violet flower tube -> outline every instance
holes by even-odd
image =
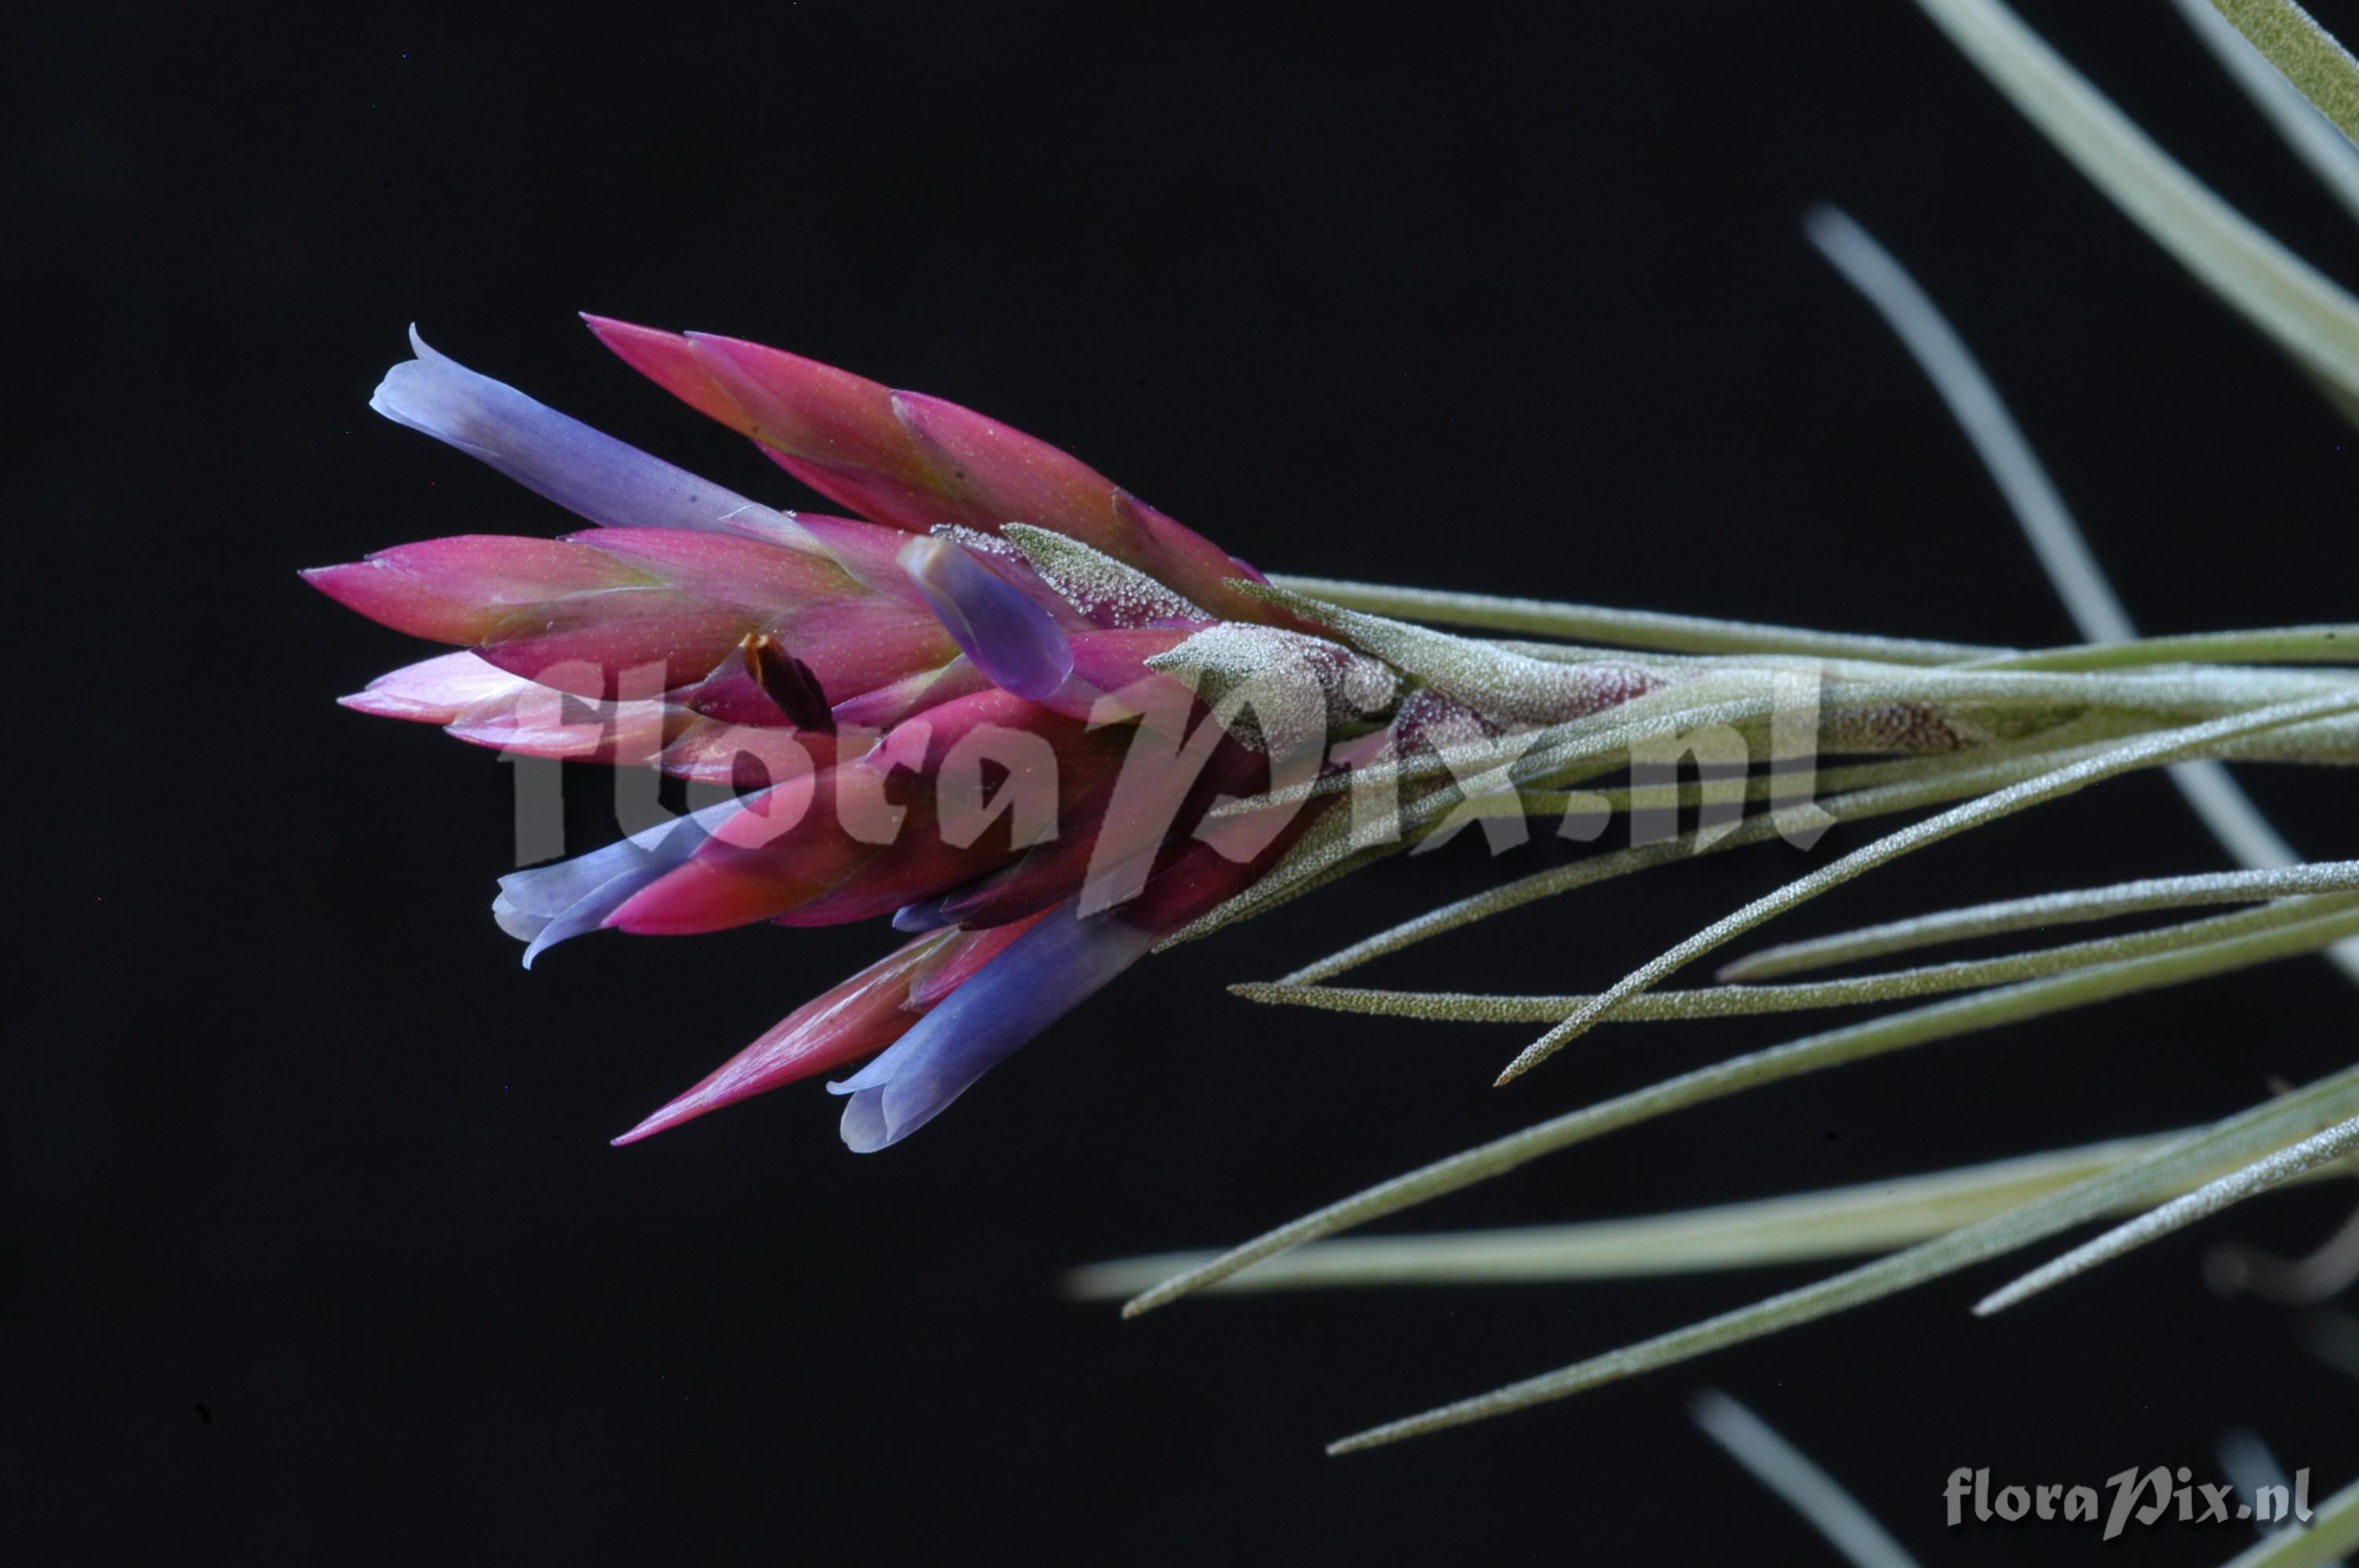
[[[859,1073],[827,1086],[831,1093],[850,1097],[840,1125],[843,1142],[855,1152],[871,1152],[890,1146],[931,1120],[983,1076],[1136,961],[1158,939],[1156,933],[1129,923],[1116,911],[1082,919],[1072,900],[1049,914]]]
[[[1000,688],[1018,697],[1038,700],[1055,694],[1072,672],[1074,658],[1070,642],[1047,611],[953,541],[920,535],[901,546],[897,561],[965,654]]]
[[[418,358],[391,368],[371,397],[371,408],[397,423],[427,434],[477,459],[564,508],[603,525],[727,530],[780,535],[793,528],[783,515],[552,410],[513,387],[464,367],[429,347],[413,326],[408,336]]]
[[[521,962],[529,970],[536,957],[549,946],[599,928],[608,916],[642,888],[687,860],[719,824],[743,808],[734,799],[658,824],[587,855],[503,876],[493,908],[495,920],[508,934],[528,943]]]

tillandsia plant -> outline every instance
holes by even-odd
[[[1591,843],[1625,821],[1629,841],[1432,911],[1242,995],[1345,1013],[1527,1024],[1538,1033],[1498,1076],[1506,1084],[1601,1023],[1909,1003],[1553,1118],[1353,1195],[1225,1253],[1105,1264],[1077,1277],[1082,1294],[1130,1293],[1136,1314],[1206,1286],[1544,1277],[1889,1251],[1818,1286],[1345,1440],[1359,1448],[1548,1400],[1864,1302],[2113,1213],[2145,1217],[1990,1301],[1993,1309],[2177,1224],[2287,1180],[2349,1167],[2359,1115],[2359,1066],[2194,1131],[1648,1224],[1349,1243],[1323,1239],[1606,1132],[1754,1086],[2093,1001],[2319,952],[2359,977],[2359,861],[2302,863],[2235,791],[2221,763],[2359,763],[2359,622],[2138,639],[1987,382],[1899,267],[1842,214],[1816,212],[1810,236],[1918,352],[2030,531],[2088,641],[2043,651],[1917,641],[1303,577],[1271,577],[1205,538],[1060,450],[971,410],[750,342],[588,319],[607,348],[851,516],[777,508],[705,482],[414,342],[377,391],[377,410],[479,459],[596,526],[555,538],[478,535],[408,545],[304,575],[337,600],[395,629],[457,648],[385,676],[345,704],[514,754],[655,771],[686,782],[696,807],[603,849],[505,876],[493,913],[532,961],[551,945],[602,929],[679,936],[742,925],[888,922],[907,940],[783,1021],[615,1141],[626,1143],[799,1078],[831,1076],[852,1150],[878,1151],[923,1127],[1005,1058],[1159,946],[1212,935],[1385,859],[1477,829],[1500,847],[1540,831]],[[2015,899],[1756,952],[1697,988],[1662,982],[1794,907],[1915,850],[2120,775],[2165,766],[2246,869]],[[1993,0],[1920,0],[1972,58],[2116,201],[2348,409],[2359,412],[2359,303],[2252,227],[2166,157]],[[1365,989],[1332,983],[1365,962],[1526,904],[1689,858],[1910,812],[1919,819],[1810,871],[1593,992],[1534,996]],[[2359,69],[2293,6],[2247,0],[2212,40],[2357,206],[2359,154],[2319,129],[2358,130]],[[2144,913],[2237,905],[2232,912],[2006,956],[1827,979],[1789,978],[1962,939]]]

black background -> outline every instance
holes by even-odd
[[[1825,1463],[1928,1561],[2088,1559],[2087,1533],[1941,1530],[1942,1476],[2094,1483],[2133,1463],[2216,1470],[2217,1433],[2249,1422],[2323,1495],[2359,1471],[2359,1388],[2297,1348],[2286,1310],[2206,1293],[2198,1261],[2224,1235],[2305,1249],[2349,1200],[2315,1189],[2256,1206],[1990,1324],[1964,1310],[2005,1267],[1537,1412],[1343,1461],[1321,1441],[1799,1284],[1822,1268],[1606,1284],[1201,1300],[1132,1325],[1054,1294],[1070,1263],[1231,1239],[1477,1139],[1796,1030],[1718,1023],[1605,1031],[1509,1092],[1485,1087],[1523,1033],[1266,1013],[1222,994],[1501,874],[1469,840],[1144,966],[899,1149],[847,1155],[827,1096],[804,1084],[624,1152],[603,1141],[883,945],[873,928],[584,941],[526,975],[484,907],[509,857],[509,772],[487,754],[332,705],[416,650],[300,588],[292,570],[441,533],[563,531],[559,512],[365,408],[410,319],[458,359],[736,488],[794,505],[782,475],[605,355],[571,311],[749,336],[976,406],[1061,444],[1263,567],[1973,641],[2043,643],[2072,635],[2003,507],[1905,356],[1799,236],[1805,203],[1837,200],[1908,261],[1984,358],[2148,631],[2349,616],[2354,437],[2296,374],[2100,200],[1905,3],[1511,11],[916,9],[825,3],[509,16],[50,9],[16,62],[12,357],[20,405],[7,554],[18,662],[20,933],[9,1052],[6,1532],[48,1557],[741,1559],[1424,1561],[1815,1560],[1818,1543],[1688,1424],[1690,1390],[1726,1387]],[[2348,1060],[2353,996],[2308,960],[1800,1081],[1595,1142],[1414,1217],[1434,1227],[1604,1217],[1922,1170],[2212,1117]],[[2349,218],[2309,181],[2166,8],[2048,5],[2030,17],[2195,169],[2328,271],[2355,276]],[[1943,903],[2223,863],[2159,778],[2134,777],[1939,850],[1793,917],[1795,935]],[[1557,990],[1594,987],[1806,863],[1781,846],[1612,884],[1386,962],[1370,982]],[[2353,853],[2347,785],[2274,774],[2254,787],[2305,850]],[[2122,1560],[2214,1562],[2247,1539],[2223,1528],[2144,1531]]]

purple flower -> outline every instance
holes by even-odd
[[[842,1138],[856,1152],[872,1152],[898,1141],[934,1118],[989,1070],[1144,956],[1158,935],[1112,912],[1083,919],[1071,900],[1049,914],[859,1073],[827,1087],[832,1093],[851,1097],[842,1118]]]
[[[897,560],[962,652],[1002,690],[1038,701],[1055,694],[1073,671],[1074,654],[1069,639],[1047,611],[953,541],[928,536],[912,537],[898,552]]]
[[[722,821],[742,809],[734,799],[662,823],[588,854],[502,877],[493,908],[495,921],[511,935],[528,943],[521,960],[527,969],[545,948],[598,927],[638,891],[687,860]]]
[[[370,406],[386,416],[466,452],[538,493],[599,524],[737,532],[780,538],[795,530],[788,517],[607,436],[503,384],[468,369],[427,346],[413,326],[408,336],[418,358],[392,367],[375,392]]]

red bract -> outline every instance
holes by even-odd
[[[1270,773],[1260,731],[1218,726],[1182,668],[1157,669],[1203,634],[1228,680],[1259,656],[1327,672],[1292,711],[1365,725],[1390,705],[1398,682],[1375,662],[1287,629],[1288,618],[1244,590],[1252,572],[1061,451],[966,409],[734,339],[683,337],[592,318],[602,341],[691,405],[754,438],[783,468],[866,521],[773,511],[635,451],[426,349],[387,376],[375,405],[399,421],[447,440],[603,526],[553,539],[473,535],[408,545],[303,575],[335,600],[392,628],[463,648],[393,672],[345,703],[364,712],[440,724],[460,739],[516,753],[646,767],[749,792],[586,855],[505,877],[495,914],[536,956],[552,943],[599,928],[682,935],[764,921],[799,926],[892,916],[919,938],[806,1006],[625,1137],[630,1141],[777,1084],[885,1052],[852,1086],[844,1135],[857,1148],[883,1147],[929,1119],[984,1070],[1174,930],[1257,879],[1326,801],[1288,808],[1241,849],[1234,821],[1216,849],[1193,836],[1217,797],[1253,791]],[[1336,670],[1372,669],[1360,711],[1336,708]]]
[[[724,336],[675,334],[590,316],[590,329],[624,360],[690,406],[755,439],[776,462],[824,496],[875,521],[919,533],[953,523],[993,534],[1013,520],[1062,533],[1152,577],[1222,618],[1276,622],[1284,619],[1269,606],[1235,591],[1233,579],[1255,575],[1206,539],[1147,504],[1059,449],[944,399],[894,389],[790,353]]]

